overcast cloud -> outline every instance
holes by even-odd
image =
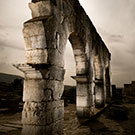
[[[134,63],[135,55],[135,37],[134,39],[135,31],[135,0],[80,0],[80,1],[84,8],[87,13],[91,19],[94,25],[109,49],[112,55],[111,67],[112,69],[112,82],[121,87],[124,83],[130,83],[130,81],[135,80],[135,61]],[[22,74],[10,65],[13,63],[25,62],[24,40],[23,39],[22,32],[23,22],[31,18],[31,13],[28,7],[28,3],[31,0],[1,0],[0,3],[0,72],[15,74]],[[66,59],[65,64],[65,68],[67,69],[65,83],[68,84],[75,84],[75,82],[68,76],[75,75],[75,66],[72,49],[68,42],[65,58]]]

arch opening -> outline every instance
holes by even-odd
[[[66,71],[64,77],[65,75],[64,80],[64,85],[76,86],[76,81],[72,79],[73,78],[71,77],[76,75],[76,65],[74,57],[74,55],[71,43],[70,43],[68,39],[66,46],[64,57],[64,64],[65,62],[64,68]]]
[[[74,77],[72,78],[76,80],[76,100],[77,116],[80,117],[88,117],[92,114],[90,112],[90,108],[92,105],[92,99],[91,92],[90,87],[91,89],[91,84],[89,82],[89,73],[88,68],[89,64],[86,52],[86,48],[85,47],[81,41],[82,41],[78,35],[74,32],[72,33],[71,33],[69,37],[69,41],[71,42],[72,47],[75,60],[76,66],[76,76],[72,76]],[[87,49],[89,49],[88,47]]]

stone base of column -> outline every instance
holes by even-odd
[[[94,107],[85,107],[79,106],[81,107],[77,106],[77,114],[78,118],[89,118],[93,116],[94,114]]]
[[[25,102],[22,114],[22,120],[23,126],[22,135],[62,135],[64,134],[63,130],[64,120],[64,105],[62,100],[58,100],[60,101],[44,102],[39,103],[33,102]]]
[[[63,129],[64,127],[63,128],[64,122],[64,120],[62,119],[60,120],[59,120],[49,125],[43,126],[29,125],[23,125],[22,135],[64,135]]]

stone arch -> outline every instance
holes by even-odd
[[[68,39],[69,39],[72,45],[76,63],[76,76],[72,77],[77,81],[77,111],[78,117],[82,117],[89,118],[95,114],[105,105],[106,101],[106,89],[111,85],[105,81],[108,77],[108,72],[105,68],[110,62],[110,54],[104,43],[87,15],[77,0],[33,0],[29,5],[32,12],[32,19],[24,23],[24,27],[23,32],[26,45],[25,44],[26,54],[26,64],[16,65],[17,68],[24,72],[25,76],[24,85],[23,97],[24,105],[22,116],[23,127],[22,134],[25,135],[31,134],[36,135],[57,135],[55,134],[63,135],[63,124],[64,110],[63,101],[61,100],[61,96],[63,92],[63,83],[65,70],[64,69],[64,58],[65,46]],[[109,84],[108,87],[105,87],[106,84]],[[98,95],[100,95],[100,99],[99,101]],[[110,91],[108,89],[108,94]]]
[[[74,32],[70,34],[69,39],[70,42],[72,46],[73,51],[76,64],[76,75],[81,75],[79,76],[84,75],[88,74],[88,63],[85,51],[85,47],[81,44],[79,37],[78,38],[75,32]]]
[[[89,78],[89,74],[88,67],[89,69],[89,64],[87,56],[86,48],[85,47],[81,41],[82,39],[74,32],[70,34],[69,39],[71,43],[73,50],[75,60],[76,64],[76,76],[75,76],[72,78],[76,80],[76,103],[77,113],[78,117],[90,117],[92,114],[90,110],[91,105],[92,107],[92,100],[91,102],[92,96],[91,98],[90,93]]]

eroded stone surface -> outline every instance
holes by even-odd
[[[47,47],[46,42],[45,36],[43,35],[38,35],[40,36],[35,36],[24,38],[26,46],[26,48],[25,46],[26,50],[30,50],[41,49],[45,49]]]
[[[24,38],[36,36],[41,35],[45,35],[45,30],[43,24],[43,22],[41,21],[34,21],[32,22],[28,22],[24,23],[24,24],[23,32]]]
[[[28,64],[47,64],[47,62],[48,54],[46,49],[42,50],[43,49],[35,49],[37,50],[32,50],[26,51],[26,59]]]
[[[29,6],[32,12],[32,16],[33,18],[43,16],[47,16],[51,15],[52,11],[51,2],[48,0],[46,1],[42,1],[35,3],[29,3]]]
[[[51,102],[51,108],[49,107],[47,101],[46,103],[44,102],[39,103],[31,102],[25,102],[22,114],[22,120],[23,124],[32,125],[43,125],[41,126],[46,125],[48,125],[54,123],[55,121],[63,119],[64,115],[64,110],[63,105],[61,100],[61,102],[57,101],[53,101],[55,102]]]
[[[48,80],[40,79],[34,80],[30,79],[32,80],[24,80],[24,86],[23,97],[23,101],[32,101],[30,102],[34,101],[37,102],[47,101],[60,100],[61,97],[64,89],[63,83],[59,81],[52,80]]]

